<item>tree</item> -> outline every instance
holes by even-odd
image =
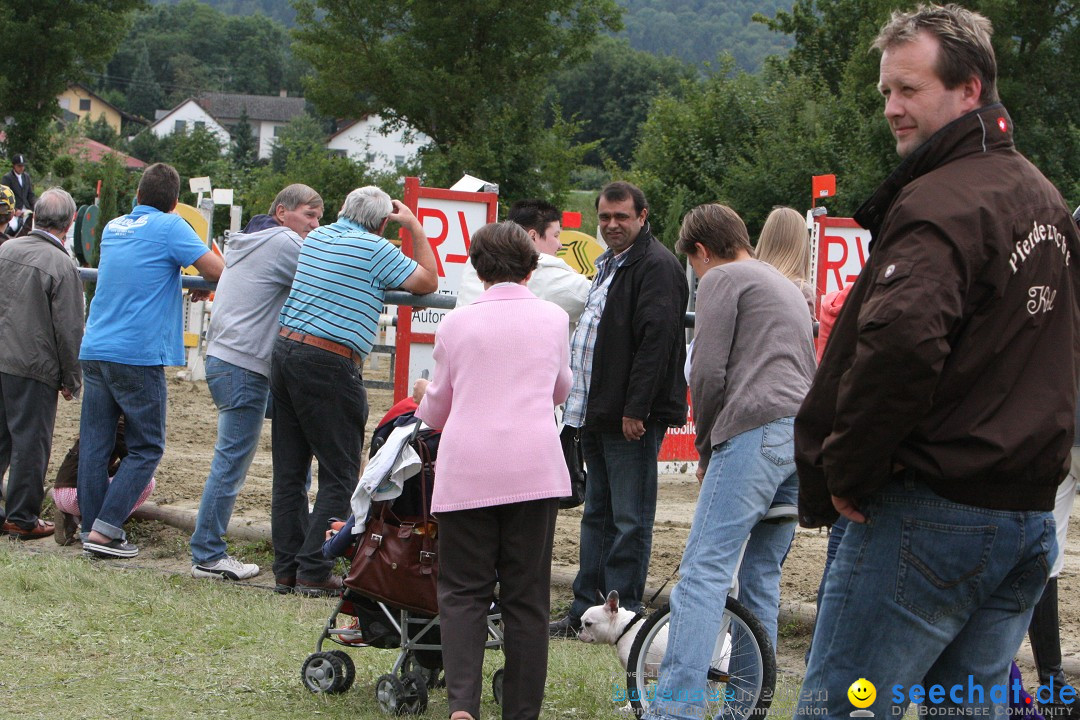
[[[210,4],[193,0],[182,0],[175,4],[154,4],[136,15],[133,25],[120,48],[109,62],[105,86],[123,91],[133,102],[140,86],[135,81],[142,48],[147,47],[149,66],[154,79],[166,94],[156,107],[172,106],[202,90],[219,90],[257,94],[275,94],[283,88],[295,93],[302,89],[302,70],[290,51],[291,40],[285,26],[263,14],[249,12],[253,8],[234,5],[230,9],[244,12],[238,16],[228,15]]]
[[[147,163],[153,163],[163,161],[165,156],[164,141],[156,136],[151,130],[145,129],[133,137],[128,143],[127,152],[133,156]]]
[[[310,116],[305,114],[294,118],[283,128],[272,144],[270,162],[275,172],[285,172],[289,162],[289,157],[314,157],[327,154],[325,147],[325,134],[322,127],[318,121]]]
[[[660,56],[673,56],[693,64],[714,61],[721,52],[731,55],[739,69],[752,72],[759,70],[767,56],[783,54],[791,45],[790,39],[782,35],[770,34],[769,30],[752,20],[755,11],[770,13],[790,5],[790,0],[642,0],[620,0],[626,11],[624,17],[626,29],[623,34],[633,48]]]
[[[601,165],[605,158],[609,158],[621,167],[629,167],[641,123],[645,120],[652,99],[665,89],[677,88],[682,81],[694,77],[696,73],[691,66],[679,60],[632,49],[626,40],[600,36],[594,44],[592,55],[581,63],[554,74],[551,79],[551,93],[555,102],[562,107],[564,118],[573,118],[581,124],[581,130],[573,139],[583,143],[599,141],[599,149],[586,155],[585,161],[592,165]]]
[[[149,119],[154,119],[156,110],[162,107],[164,100],[164,94],[151,66],[149,58],[149,52],[144,42],[138,55],[137,62],[131,77],[131,81],[127,96],[126,109],[133,114]]]
[[[175,132],[167,137],[162,144],[163,156],[162,160],[174,166],[181,178],[181,202],[192,202],[195,196],[188,191],[188,180],[193,177],[210,176],[215,187],[234,187],[234,172],[228,158],[223,156],[223,146],[217,135],[204,127],[194,127],[182,132]]]
[[[78,130],[83,136],[87,138],[111,147],[117,146],[119,138],[118,134],[109,123],[104,114],[100,114],[96,120],[91,120],[89,115],[85,117],[80,121]]]
[[[254,169],[243,181],[242,202],[247,212],[264,212],[278,192],[290,183],[304,183],[317,190],[323,198],[326,216],[332,220],[349,192],[364,185],[376,184],[400,198],[400,190],[396,178],[383,177],[370,173],[365,166],[345,157],[330,156],[324,145],[324,134],[318,121],[306,115],[291,120],[274,142],[270,163]]]
[[[960,3],[987,16],[994,26],[993,44],[997,60],[1000,96],[1015,121],[1017,148],[1030,158],[1067,197],[1080,198],[1080,75],[1075,71],[1080,64],[1080,5],[1074,0],[1048,0],[1036,3],[1023,0],[973,0]],[[798,74],[820,76],[854,115],[850,124],[863,127],[853,137],[849,161],[845,169],[861,192],[868,193],[898,161],[880,115],[882,105],[876,90],[880,54],[868,52],[879,28],[884,24],[895,5],[891,0],[795,0],[791,12],[778,12],[774,19],[758,18],[772,29],[794,35],[795,45],[788,58],[789,67]],[[860,149],[858,138],[870,141]]]
[[[672,247],[683,215],[694,206],[709,202],[723,202],[737,209],[755,237],[773,205],[788,205],[802,209],[810,197],[810,175],[831,172],[843,161],[842,105],[817,82],[773,65],[759,75],[731,74],[734,63],[729,57],[720,72],[704,80],[688,81],[676,96],[671,93],[658,98],[643,127],[630,179],[637,182],[649,197],[654,231]]]
[[[297,53],[312,64],[316,75],[308,85],[308,97],[323,114],[355,118],[367,113],[381,113],[393,128],[413,127],[433,140],[430,156],[439,156],[438,182],[450,182],[464,170],[500,184],[509,198],[534,185],[531,175],[538,169],[529,158],[557,146],[569,156],[575,153],[566,137],[537,126],[534,119],[542,114],[546,79],[551,72],[586,56],[589,44],[600,30],[619,28],[619,9],[614,0],[472,0],[450,3],[433,0],[301,0],[296,4],[299,29]],[[535,132],[513,134],[520,144],[499,146],[500,157],[495,157],[493,128],[535,128]]]
[[[37,162],[49,161],[51,153],[48,136],[49,125],[60,112],[56,97],[71,83],[85,81],[89,72],[101,68],[121,41],[131,20],[131,11],[143,4],[141,0],[96,0],[92,3],[81,0],[50,0],[46,2],[18,3],[0,3],[0,23],[6,38],[18,38],[22,43],[47,38],[48,52],[9,52],[0,81],[0,116],[12,118],[12,123],[5,128],[7,151],[24,153]]]
[[[230,130],[232,141],[231,151],[230,155],[233,162],[238,168],[249,168],[256,162],[257,156],[256,142],[245,106],[242,110],[237,122]]]

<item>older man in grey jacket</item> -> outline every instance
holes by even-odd
[[[84,297],[77,269],[65,250],[63,240],[74,219],[76,207],[71,195],[60,188],[52,188],[41,194],[36,207],[36,229],[26,236],[9,240],[0,247],[0,287],[5,287],[8,300],[0,305],[0,473],[10,469],[1,532],[26,540],[48,536],[54,532],[54,524],[39,517],[44,496],[44,480],[49,459],[57,405],[57,391],[70,401],[81,388],[82,378],[78,356],[84,328]]]

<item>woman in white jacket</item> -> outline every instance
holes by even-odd
[[[539,200],[521,200],[513,203],[507,219],[525,228],[539,255],[538,265],[527,284],[530,291],[540,298],[554,303],[566,311],[570,318],[569,330],[571,335],[582,312],[591,282],[588,278],[577,272],[556,255],[560,248],[561,216],[555,205]],[[465,264],[456,307],[462,307],[471,303],[485,290],[470,261]]]

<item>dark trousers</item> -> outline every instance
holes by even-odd
[[[622,607],[636,612],[643,609],[643,597],[650,559],[658,482],[657,456],[668,427],[662,423],[646,422],[644,435],[638,441],[627,441],[621,432],[595,431],[586,426],[581,433],[581,446],[588,472],[585,500],[580,528],[579,569],[573,584],[574,599],[568,614],[578,620],[584,612],[613,590],[618,591]]]
[[[36,380],[0,372],[0,478],[9,468],[5,507],[7,520],[25,529],[32,529],[38,519],[45,493],[44,482],[50,454],[57,404],[57,389]],[[5,514],[0,514],[1,522]]]
[[[347,517],[351,497],[359,478],[364,431],[368,413],[367,399],[360,368],[352,360],[328,351],[278,337],[272,356],[271,387],[274,403],[272,434],[273,481],[272,490],[271,529],[275,556],[273,570],[276,578],[294,578],[308,582],[320,582],[329,578],[334,562],[323,558],[321,548],[330,517]],[[312,456],[319,461],[318,488],[314,508],[309,512],[307,486]]]
[[[497,580],[504,633],[505,673],[503,683],[502,719],[507,720],[535,720],[541,711],[547,672],[551,558],[558,503],[556,498],[439,513],[439,577],[438,590],[443,656],[450,714],[461,709],[479,719],[487,616]]]

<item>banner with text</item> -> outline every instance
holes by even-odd
[[[463,267],[467,260],[472,232],[497,219],[497,197],[495,193],[467,192],[421,187],[418,178],[408,177],[405,182],[404,202],[413,212],[421,223],[435,254],[440,294],[456,295],[461,282]],[[394,388],[395,402],[411,393],[411,381],[425,373],[429,376],[434,366],[432,354],[435,333],[441,320],[449,310],[400,306],[398,310]],[[403,249],[412,257],[412,237],[403,229],[401,233]]]

